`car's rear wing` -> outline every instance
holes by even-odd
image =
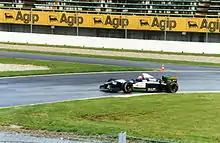
[[[178,77],[176,76],[165,75],[161,77],[164,79],[169,80],[178,80]]]
[[[178,80],[178,77],[176,76],[171,76],[170,79],[173,80]]]

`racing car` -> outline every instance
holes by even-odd
[[[110,79],[99,87],[100,91],[116,93],[117,92],[121,92],[121,91],[125,93],[138,92],[159,92],[176,93],[178,90],[179,89],[178,80],[176,76],[165,75],[164,74],[160,80],[160,78],[156,78],[153,76],[147,73],[143,73],[140,75],[135,79],[128,80],[122,79]]]

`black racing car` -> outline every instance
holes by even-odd
[[[139,78],[135,80],[115,79],[110,79],[102,85],[100,87],[100,91],[109,92],[118,92],[123,91],[124,93],[139,92],[160,92],[175,93],[179,90],[178,80],[176,76],[163,75],[161,79],[157,78],[155,78],[149,74],[145,73],[144,73],[139,76],[140,78],[139,80]]]

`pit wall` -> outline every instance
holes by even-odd
[[[111,38],[92,37],[78,36],[61,35],[41,34],[29,33],[7,32],[1,32],[0,30],[0,42],[10,42],[21,43],[38,44],[59,45],[63,45],[74,46],[103,48],[126,49],[138,50],[155,51],[172,52],[195,53],[216,54],[220,54],[220,43],[215,43],[193,42],[187,42],[173,41],[149,40],[133,39]]]

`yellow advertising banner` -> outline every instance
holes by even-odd
[[[146,16],[124,15],[119,15],[97,14],[75,13],[59,12],[37,11],[15,10],[10,10],[0,9],[0,23],[28,24],[38,25],[59,26],[77,27],[98,28],[120,29],[139,30],[145,30],[162,31],[166,30],[167,31],[192,32],[201,32],[220,33],[220,18],[203,18],[181,17],[173,17],[151,16]]]

